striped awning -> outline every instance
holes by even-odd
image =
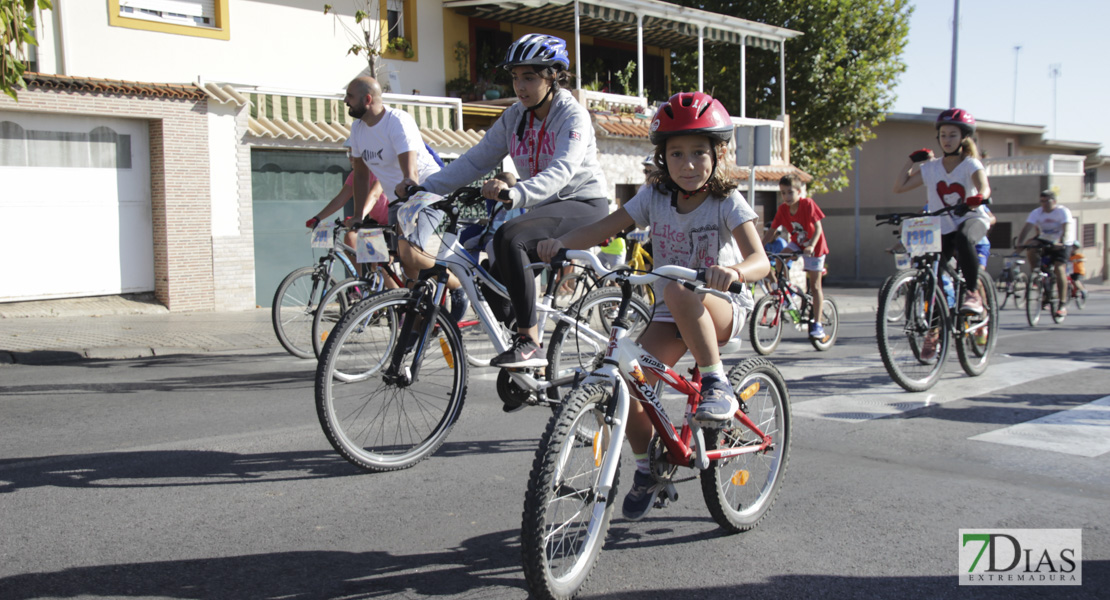
[[[783,40],[795,37],[798,33],[788,29],[773,27],[730,16],[692,9],[681,9],[660,2],[659,14],[645,13],[643,20],[644,43],[662,48],[679,48],[697,46],[699,23],[704,27],[704,43],[741,45],[777,51]],[[465,6],[456,7],[472,17],[513,23],[554,30],[574,31],[574,3],[550,2],[541,4],[494,3],[474,5],[464,0]],[[619,1],[603,3],[579,2],[580,31],[584,34],[633,44],[637,43],[637,15],[633,10],[620,7]],[[677,11],[690,18],[661,16],[666,11]],[[454,3],[450,0],[445,0],[444,6],[451,9]]]
[[[229,85],[207,83],[201,87],[213,101],[238,107],[249,106],[248,132],[256,138],[298,140],[342,143],[349,137],[352,120],[342,99],[319,96],[299,96],[257,93],[237,89]],[[407,111],[416,119],[424,141],[437,150],[464,151],[476,144],[484,135],[486,131],[458,130],[453,127],[453,116],[435,106],[387,102],[391,107]]]

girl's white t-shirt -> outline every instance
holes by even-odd
[[[983,169],[983,165],[978,159],[969,157],[963,160],[950,173],[945,170],[942,159],[936,158],[923,163],[920,170],[927,193],[929,212],[935,211],[945,207],[963,203],[966,199],[979,193],[972,177],[975,172]],[[989,228],[989,218],[982,209],[977,208],[960,217],[955,217],[951,212],[941,216],[941,234],[953,233],[962,222],[972,219],[981,219]]]

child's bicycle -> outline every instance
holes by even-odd
[[[484,202],[479,189],[467,187],[443,197],[424,192],[414,197],[397,213],[402,229],[414,227],[416,219],[431,218],[442,211],[446,216],[435,266],[422,272],[413,288],[387,291],[360,302],[339,321],[325,343],[314,381],[317,412],[323,431],[336,451],[351,463],[367,471],[378,472],[409,468],[435,452],[444,442],[464,406],[470,366],[488,367],[491,358],[509,348],[509,331],[495,317],[486,296],[494,294],[508,300],[508,291],[462,248],[457,239],[460,208]],[[530,405],[558,406],[558,388],[574,385],[582,376],[569,365],[596,361],[606,348],[608,327],[622,302],[620,289],[599,286],[574,304],[561,309],[554,301],[558,278],[550,277],[543,297],[536,300],[541,332],[548,320],[556,322],[546,347],[549,364],[545,372],[538,369],[500,369],[496,384],[498,394],[507,409]],[[458,326],[444,307],[449,271],[457,277],[477,316],[477,324],[467,329],[484,331],[494,353],[484,357],[468,351]],[[652,312],[641,300],[633,299],[626,308],[631,327],[646,327]]]
[[[995,287],[985,269],[979,270],[979,286],[983,303],[983,315],[963,315],[959,308],[965,293],[963,279],[940,261],[941,243],[939,216],[957,207],[947,207],[931,213],[876,214],[879,224],[901,225],[901,238],[914,266],[887,279],[879,293],[876,335],[883,364],[893,380],[908,391],[922,391],[932,387],[943,371],[950,339],[955,341],[960,364],[969,376],[977,376],[986,371],[997,340],[998,311]],[[950,306],[941,282],[943,275],[949,276],[956,285],[955,300]]]
[[[790,410],[787,386],[778,370],[767,359],[751,358],[730,369],[729,379],[737,393],[741,410],[722,428],[704,428],[693,419],[700,399],[700,373],[694,368],[688,380],[640,348],[629,333],[628,310],[634,286],[648,284],[661,277],[679,280],[688,288],[705,293],[721,293],[699,285],[699,272],[670,265],[640,276],[617,270],[610,274],[620,285],[623,300],[612,328],[604,362],[570,394],[560,411],[549,423],[536,453],[525,499],[521,539],[526,581],[534,598],[572,598],[586,581],[603,545],[613,509],[618,500],[619,467],[631,402],[639,401],[647,411],[657,433],[649,449],[652,474],[661,487],[659,503],[677,500],[676,484],[693,478],[677,478],[679,466],[700,471],[701,490],[713,519],[728,532],[749,531],[768,513],[782,484],[790,449]],[[684,422],[675,426],[659,401],[664,383],[687,396]],[[553,263],[568,258],[587,261],[600,273],[606,272],[588,252],[564,251]],[[644,369],[661,377],[654,389],[646,383]]]
[[[790,282],[786,262],[801,257],[800,253],[773,253],[769,255],[773,270],[774,283],[760,300],[755,303],[749,323],[749,336],[754,349],[761,355],[771,355],[781,341],[784,323],[791,323],[796,330],[808,333],[808,326],[812,319],[813,297]],[[838,310],[835,301],[826,294],[822,302],[821,317],[825,332],[824,338],[807,338],[818,352],[828,350],[835,342],[839,325]]]

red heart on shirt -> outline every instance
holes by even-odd
[[[939,181],[936,186],[937,192],[942,202],[947,206],[952,206],[959,203],[964,200],[966,193],[965,189],[961,184],[957,183],[949,184],[944,181]],[[947,195],[954,195],[958,196],[955,202],[950,203],[945,199]]]

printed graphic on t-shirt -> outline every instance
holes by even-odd
[[[536,129],[528,129],[524,132],[523,140],[519,139],[514,135],[510,144],[510,156],[514,158],[519,157],[525,157],[526,161],[528,157],[536,155],[534,145],[538,132]],[[550,131],[544,131],[544,135],[540,143],[539,152],[540,156],[539,161],[539,170],[543,170],[550,163],[550,157],[554,155],[555,147],[554,132]]]
[[[719,230],[714,226],[693,230],[688,233],[675,229],[669,225],[655,222],[652,229],[653,249],[659,252],[660,258],[659,264],[672,264],[694,268],[708,267],[717,264],[719,245]]]
[[[798,222],[792,222],[791,227],[793,238],[799,246],[804,246],[808,243],[809,239],[808,235],[803,225]]]
[[[963,185],[959,183],[949,183],[943,180],[937,182],[936,187],[937,193],[941,200],[945,206],[953,206],[962,202],[966,195],[966,191]]]

